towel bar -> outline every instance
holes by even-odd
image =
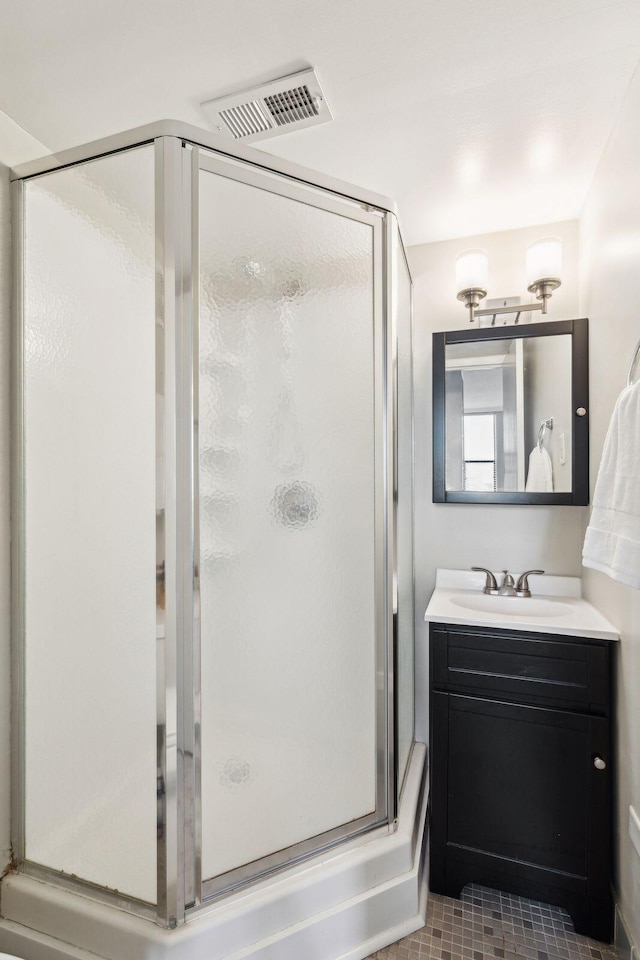
[[[550,418],[540,421],[540,423],[537,440],[537,446],[541,448],[545,433],[546,429],[553,429],[553,417]]]

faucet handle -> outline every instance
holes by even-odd
[[[522,597],[524,598],[531,597],[531,592],[529,586],[528,579],[529,575],[540,575],[544,574],[544,570],[534,569],[536,570],[529,570],[523,573],[519,578],[516,587],[516,593],[518,597]]]
[[[498,593],[498,586],[494,574],[486,568],[474,566],[470,569],[474,572],[484,572],[486,575],[486,581],[483,589],[483,593],[491,595],[494,595]]]

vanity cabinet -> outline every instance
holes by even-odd
[[[612,934],[612,902],[610,886],[611,813],[611,742],[610,737],[611,641],[449,624],[430,624],[430,678],[431,830],[430,887],[434,892],[457,897],[464,886],[472,882],[566,907],[578,932],[609,942]]]

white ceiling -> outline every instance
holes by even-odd
[[[208,127],[200,102],[312,65],[318,71],[336,120],[277,138],[256,146],[397,199],[406,242],[418,243],[577,217],[640,54],[640,0],[243,0],[3,0],[0,42],[0,109],[50,149],[57,150],[161,118],[173,118]]]

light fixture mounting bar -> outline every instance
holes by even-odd
[[[516,306],[511,306],[478,309],[474,310],[474,317],[485,316],[490,316],[506,314],[510,314],[535,311],[540,310],[544,312],[544,303],[533,303],[531,304],[519,304]]]

